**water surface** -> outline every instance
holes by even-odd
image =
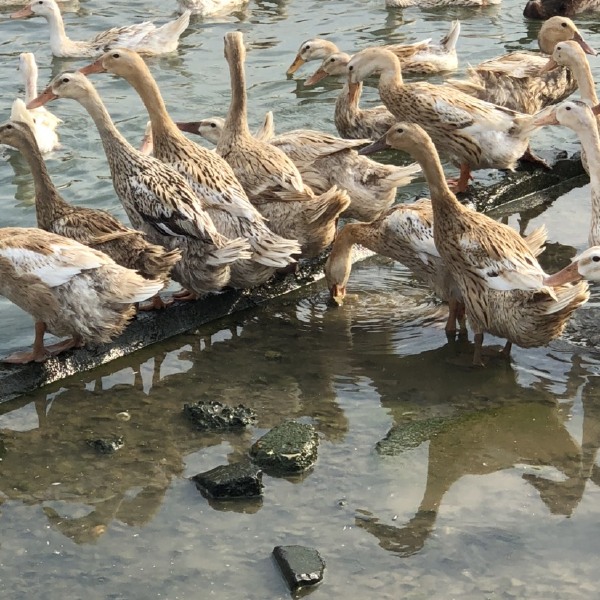
[[[327,562],[326,581],[310,595],[316,598],[482,599],[594,597],[599,581],[597,570],[600,472],[595,458],[600,442],[597,380],[599,355],[561,340],[544,349],[516,350],[511,364],[493,360],[484,371],[460,366],[472,350],[467,339],[448,343],[443,333],[444,309],[398,265],[376,258],[355,269],[349,287],[353,297],[339,310],[328,308],[326,290],[317,286],[221,321],[0,406],[0,582],[6,597],[18,599],[57,598],[169,598],[270,599],[290,597],[269,554],[275,545],[298,543],[317,547]],[[226,113],[230,87],[222,50],[223,33],[235,28],[245,32],[251,120],[256,124],[272,108],[279,130],[307,126],[333,131],[332,114],[339,81],[305,91],[301,80],[313,70],[309,65],[290,81],[283,75],[302,40],[326,35],[348,50],[379,42],[441,37],[455,17],[464,22],[459,51],[462,67],[507,50],[533,46],[538,25],[521,20],[521,2],[510,0],[490,9],[386,12],[381,1],[252,1],[243,13],[217,22],[194,21],[177,54],[150,61],[174,118],[188,119]],[[313,423],[320,435],[319,459],[313,470],[298,478],[282,479],[266,476],[263,502],[220,503],[204,499],[187,477],[244,456],[252,442],[286,417]],[[84,111],[71,101],[59,101],[52,108],[65,122],[60,132],[64,148],[48,158],[51,174],[70,200],[124,214],[113,192],[98,135]],[[550,234],[548,268],[557,268],[586,245],[590,189],[580,186],[552,203],[510,206],[497,214],[523,232],[545,222]],[[44,85],[51,75],[86,61],[49,59],[44,21],[2,23],[0,93],[6,115],[19,86],[16,65],[20,51],[35,51]],[[208,435],[193,430],[181,415],[183,403],[202,399],[244,404],[257,410],[258,426],[240,434]],[[65,18],[72,37],[85,37],[101,29],[145,18],[166,19],[165,4],[154,1],[107,7],[88,0]],[[25,164],[8,150],[0,172],[5,225],[34,225],[32,188]],[[122,81],[103,74],[94,79],[120,129],[133,142],[140,139],[147,118],[134,92]],[[29,318],[3,300],[0,353],[29,344],[33,332]],[[536,135],[535,149],[549,157],[553,147],[575,150],[574,136],[557,128]],[[126,446],[111,457],[98,455],[85,443],[90,438],[122,436]],[[590,17],[579,24],[592,45],[600,46],[596,22]],[[377,102],[376,90],[368,89],[365,102]],[[500,176],[482,171],[480,181]],[[424,188],[418,181],[405,196]]]

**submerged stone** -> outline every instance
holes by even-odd
[[[245,407],[241,404],[235,407],[231,407],[225,404],[215,401],[206,402],[202,401],[193,404],[185,404],[183,410],[184,415],[190,419],[198,430],[217,430],[243,428],[256,422],[256,414],[252,409]]]
[[[301,472],[310,468],[316,462],[319,440],[318,435],[312,425],[299,423],[294,421],[285,421],[268,432],[253,444],[250,453],[254,461],[266,470],[280,474],[291,474]]]
[[[103,454],[111,454],[119,450],[124,447],[124,441],[123,437],[119,436],[112,439],[108,438],[90,439],[86,440],[86,443],[97,452]]]
[[[322,581],[325,567],[325,563],[317,550],[312,548],[298,545],[292,545],[288,546],[276,546],[273,551],[274,557],[291,590],[294,591],[304,586],[312,586]]]
[[[263,489],[262,478],[262,471],[257,467],[245,461],[231,464],[218,466],[210,470],[196,475],[191,478],[202,492],[213,498],[220,499],[251,498],[260,497]]]
[[[436,417],[428,419],[413,421],[402,424],[392,427],[385,437],[376,444],[376,451],[382,455],[394,456],[408,449],[415,448],[434,437],[448,426],[452,419],[448,418],[443,418]]]

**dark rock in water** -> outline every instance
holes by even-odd
[[[394,456],[408,449],[415,448],[447,428],[454,420],[450,418],[443,418],[436,417],[428,419],[413,421],[392,427],[386,436],[376,444],[376,451],[382,455]]]
[[[243,428],[256,422],[256,413],[252,410],[240,404],[234,408],[216,401],[205,402],[201,401],[194,404],[185,404],[183,410],[184,415],[190,419],[198,430],[217,430]]]
[[[294,421],[285,421],[268,432],[253,444],[250,451],[254,461],[266,470],[273,473],[282,475],[296,473],[304,471],[311,467],[317,459],[317,455],[319,440],[317,433],[311,425],[299,423]]]
[[[86,440],[87,444],[99,453],[104,454],[112,454],[117,451],[124,447],[124,441],[123,437],[116,437],[111,439],[90,439]]]
[[[274,557],[291,590],[294,591],[304,586],[312,586],[322,581],[325,567],[325,563],[318,551],[312,548],[296,545],[288,546],[276,546],[273,551]]]
[[[262,479],[262,471],[251,463],[241,462],[216,467],[206,472],[198,474],[191,478],[202,492],[213,498],[219,499],[252,498],[261,496],[263,488]]]

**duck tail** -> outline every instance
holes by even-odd
[[[170,273],[175,264],[181,259],[181,252],[178,248],[170,251],[159,245],[147,243],[145,248],[138,258],[140,266],[137,270],[145,276],[151,275],[166,282],[169,279]]]
[[[460,21],[454,20],[451,24],[450,28],[447,34],[440,40],[440,44],[446,52],[454,51],[460,34],[461,28]]]
[[[269,142],[275,135],[273,115],[273,111],[267,111],[262,125],[257,131],[254,137],[259,140],[265,142]]]
[[[115,288],[115,295],[114,300],[120,304],[126,304],[144,301],[151,297],[156,295],[164,286],[166,282],[156,279],[150,280],[146,279],[138,273],[130,269],[123,268],[124,273],[119,279],[118,284]]]
[[[276,234],[264,226],[261,231],[261,235],[250,239],[250,243],[253,253],[252,259],[256,262],[269,267],[279,268],[283,268],[292,263],[296,262],[296,259],[292,256],[301,254],[301,245],[297,240],[287,239]]]
[[[188,28],[191,14],[191,10],[185,10],[177,19],[168,22],[157,28],[156,33],[160,35],[164,35],[167,39],[176,39]]]
[[[553,288],[555,299],[546,311],[546,314],[555,314],[559,313],[567,317],[575,310],[585,303],[590,298],[588,281],[581,281],[577,283],[565,285]]]
[[[395,167],[393,171],[385,178],[387,182],[395,187],[401,187],[407,185],[412,182],[417,175],[421,172],[421,167],[417,162],[409,165],[400,167]]]
[[[249,241],[245,238],[227,239],[221,247],[214,249],[205,263],[211,266],[220,266],[232,263],[238,260],[244,260],[252,258]]]
[[[523,238],[525,242],[534,256],[539,256],[545,249],[545,244],[547,239],[548,233],[547,227],[543,224],[535,229],[530,233]]]
[[[307,218],[308,222],[318,227],[328,224],[338,218],[343,211],[350,205],[351,201],[349,196],[346,191],[338,189],[337,186],[334,186],[316,198],[312,201],[307,209],[308,216]]]

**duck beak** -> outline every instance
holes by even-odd
[[[291,65],[287,70],[286,73],[287,75],[291,75],[297,71],[306,61],[298,54]]]
[[[597,116],[600,115],[600,104],[597,105],[591,108],[592,112],[592,113]]]
[[[194,134],[199,135],[200,122],[176,122],[177,126],[181,131]]]
[[[40,94],[26,105],[26,109],[32,109],[40,107],[55,99],[60,98],[52,90],[51,86],[49,86]]]
[[[13,13],[9,15],[9,19],[20,19],[29,18],[35,16],[35,13],[31,10],[31,5],[27,5],[20,10]]]
[[[552,58],[550,58],[546,64],[540,69],[539,74],[542,74],[551,71],[555,69],[559,66],[557,62]]]
[[[560,271],[544,279],[544,286],[555,287],[577,282],[582,279],[578,269],[579,266],[576,258],[571,264]]]
[[[588,45],[588,44],[583,38],[579,32],[575,32],[573,39],[581,46],[585,53],[595,56],[599,53]]]
[[[97,73],[106,73],[107,69],[104,67],[102,58],[99,59],[92,63],[79,69],[79,72],[86,76],[90,74]]]
[[[359,99],[360,89],[360,83],[349,83],[349,88],[348,92],[349,100],[350,104],[357,104]]]
[[[556,113],[554,109],[548,112],[542,111],[545,114],[538,114],[532,123],[537,126],[554,125],[558,125],[560,124],[556,117]]]
[[[323,69],[319,68],[313,75],[306,80],[304,85],[307,86],[311,86],[317,83],[327,77],[329,75]]]
[[[370,154],[381,151],[391,148],[386,140],[386,134],[378,140],[358,150],[358,154],[365,155]]]
[[[342,306],[346,294],[346,290],[345,286],[341,286],[334,283],[330,291],[330,295],[332,302],[338,306]]]

